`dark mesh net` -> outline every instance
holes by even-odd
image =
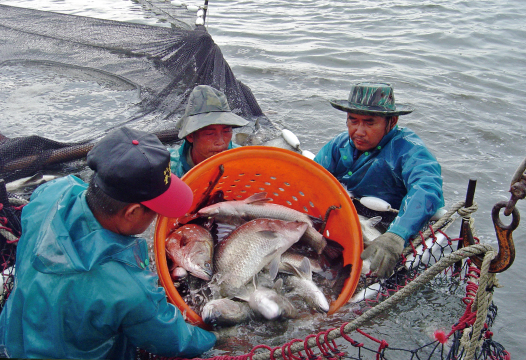
[[[113,128],[124,125],[141,128],[146,131],[163,134],[162,141],[169,142],[177,139],[177,133],[173,131],[173,126],[183,113],[190,92],[197,85],[203,84],[212,86],[224,92],[228,98],[232,111],[250,121],[245,131],[252,131],[257,120],[262,127],[269,129],[274,127],[263,114],[250,89],[236,79],[219,48],[214,42],[204,26],[190,24],[195,21],[195,14],[173,5],[143,1],[143,3],[167,14],[173,26],[169,28],[112,21],[54,13],[0,5],[0,57],[3,61],[0,67],[8,70],[17,67],[51,70],[59,74],[94,80],[108,87],[124,90],[136,88],[140,95],[136,105],[112,124],[103,124],[100,131],[79,142],[63,143],[36,136],[18,137],[0,141],[0,177],[8,181],[31,175],[49,165],[84,157],[95,141]]]

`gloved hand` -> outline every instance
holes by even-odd
[[[366,267],[368,262],[371,271],[376,271],[378,277],[384,278],[390,276],[404,248],[405,240],[401,237],[391,232],[387,232],[377,237],[362,253],[361,258],[364,262],[364,267]]]

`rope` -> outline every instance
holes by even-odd
[[[484,339],[483,338],[479,339],[481,333],[486,319],[489,306],[492,300],[492,291],[495,278],[495,274],[489,274],[488,270],[491,262],[498,254],[494,251],[489,251],[485,254],[481,269],[478,290],[474,301],[471,307],[471,312],[477,312],[476,320],[472,330],[471,341],[467,350],[466,360],[470,360],[474,359],[476,349],[481,346]]]
[[[438,220],[418,237],[414,239],[410,242],[411,246],[406,247],[403,252],[404,257],[405,256],[414,251],[414,247],[418,246],[418,245],[431,236],[440,229],[444,231],[447,227],[446,225],[452,224],[455,219],[451,219],[454,214],[457,213],[462,217],[466,219],[469,219],[471,213],[478,211],[478,205],[474,201],[473,205],[467,208],[464,207],[466,201],[460,201],[455,204]]]
[[[491,260],[496,254],[495,249],[489,245],[483,244],[477,244],[462,248],[444,257],[414,280],[403,288],[384,301],[360,316],[350,323],[343,324],[341,329],[334,329],[328,332],[327,335],[317,341],[323,343],[334,340],[356,330],[362,325],[407,297],[434,278],[435,276],[462,259],[481,254],[488,253],[491,259],[487,261],[486,275]],[[312,337],[307,337],[304,341],[300,342],[296,341],[288,347],[288,351],[295,353],[308,348],[312,348],[318,345],[316,340]],[[280,357],[283,358],[281,348],[275,348],[271,350],[267,348],[267,351],[257,354],[252,353],[251,360],[263,360]],[[478,306],[487,312],[488,299],[487,296],[478,296]],[[486,279],[483,286],[487,286],[491,283]],[[484,321],[486,317],[478,316],[477,321],[480,317]]]

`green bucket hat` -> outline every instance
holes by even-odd
[[[375,83],[363,82],[352,85],[348,100],[330,100],[331,105],[335,108],[342,111],[365,115],[394,116],[408,114],[415,110],[410,105],[395,105],[395,101],[393,88],[390,84],[384,83]]]
[[[198,85],[191,92],[186,108],[185,113],[176,125],[176,129],[179,129],[179,138],[182,139],[188,135],[200,129],[210,125],[229,125],[235,127],[246,126],[249,122],[241,117],[231,112],[226,96],[220,91],[208,85]]]

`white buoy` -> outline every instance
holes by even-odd
[[[175,0],[171,2],[174,6],[181,6],[182,4],[182,2],[181,1],[177,1]]]
[[[187,5],[187,10],[193,12],[197,12],[199,10],[199,6],[193,5]]]
[[[369,273],[370,271],[370,264],[371,264],[370,260],[367,259],[363,261],[362,264],[361,274],[363,274],[364,275]]]
[[[383,212],[390,211],[394,212],[398,212],[397,210],[393,209],[392,208],[390,204],[384,200],[379,198],[370,196],[366,196],[361,198],[360,201],[361,204],[372,210]]]
[[[302,153],[302,155],[312,160],[315,158],[315,155],[311,152],[307,150],[303,150]]]
[[[198,25],[204,25],[204,21],[203,17],[197,17],[195,24]]]
[[[292,147],[299,150],[300,142],[296,135],[291,131],[287,129],[283,129],[282,131],[282,135],[286,142]]]
[[[447,209],[445,208],[439,208],[436,213],[430,218],[430,221],[436,221],[443,217],[447,212]]]
[[[197,17],[204,17],[204,11],[203,9],[199,9],[197,12]]]

